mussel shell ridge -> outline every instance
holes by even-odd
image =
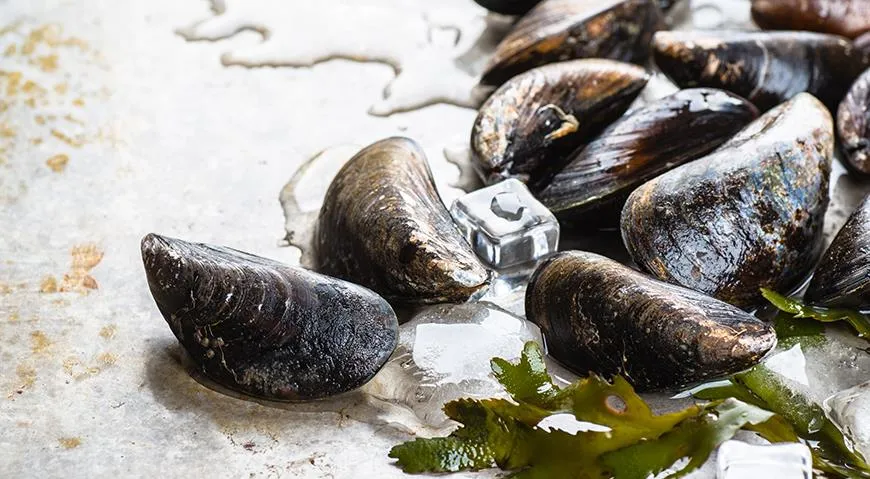
[[[320,272],[365,286],[384,296],[388,301],[404,304],[422,304],[465,301],[489,285],[490,275],[459,231],[437,193],[425,155],[416,143],[406,138],[388,138],[363,149],[342,168],[329,187],[317,222],[314,237],[315,261]]]
[[[564,166],[569,154],[576,148],[589,141],[608,124],[621,116],[639,94],[650,78],[642,67],[610,60],[588,59],[548,65],[529,71],[510,80],[491,95],[481,108],[472,130],[471,145],[473,165],[485,182],[490,184],[509,178],[516,178],[527,183],[533,191],[545,185],[551,176]],[[572,128],[571,119],[577,122]]]
[[[386,301],[371,291],[356,285],[227,248],[187,242],[150,233],[142,241],[142,255],[148,282],[154,300],[178,340],[206,375],[221,385],[249,395],[271,400],[291,401],[317,399],[356,389],[371,379],[393,353],[398,337],[398,323],[394,312]]]
[[[673,31],[656,33],[653,43],[655,63],[673,81],[682,88],[701,87],[719,88],[733,92],[751,101],[762,110],[768,110],[802,92],[808,92],[818,97],[833,112],[854,80],[868,65],[867,56],[855,48],[851,42],[839,36],[804,32]]]
[[[837,125],[841,149],[846,161],[847,168],[865,175],[870,175],[870,70],[866,70],[856,81],[840,105],[837,116]]]
[[[810,303],[833,308],[846,308],[863,311],[870,310],[870,196],[867,196],[840,230],[820,261],[805,294],[805,299]]]
[[[494,55],[485,69],[481,82],[490,85],[499,85],[518,74],[538,66],[572,59],[591,58],[604,58],[641,64],[648,58],[650,49],[649,44],[654,32],[664,26],[661,12],[654,0],[544,0],[524,16],[498,46]]]
[[[828,204],[828,189],[834,145],[832,119],[825,106],[809,94],[800,94],[792,100],[763,115],[712,154],[672,170],[642,185],[629,196],[622,213],[621,228],[624,242],[634,261],[644,270],[660,279],[687,287],[741,307],[749,307],[763,302],[759,289],[763,287],[785,293],[790,292],[804,280],[821,254],[824,215]]]
[[[675,387],[728,375],[751,367],[776,345],[776,335],[771,327],[739,309],[691,290],[652,279],[617,262],[592,253],[572,251],[557,254],[541,265],[532,277],[526,296],[527,318],[540,326],[545,337],[549,354],[579,374],[591,371],[606,376],[622,374],[638,389],[645,390]]]
[[[579,220],[586,213],[594,212],[598,219],[617,225],[622,205],[632,190],[644,182],[670,169],[710,153],[758,116],[758,111],[752,104],[737,96],[720,90],[706,89],[690,89],[681,91],[640,108],[619,119],[588,145],[571,155],[568,165],[558,173],[544,190],[536,196],[562,220]],[[600,218],[603,214],[611,217],[606,219]]]

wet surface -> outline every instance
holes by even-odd
[[[191,370],[182,351],[150,297],[139,253],[139,239],[153,231],[195,241],[223,244],[288,263],[298,260],[299,251],[284,246],[283,211],[277,195],[304,161],[335,145],[364,145],[393,134],[413,137],[426,149],[443,199],[448,204],[461,193],[449,185],[460,183],[459,168],[443,160],[442,151],[462,152],[475,117],[474,110],[442,104],[380,118],[368,113],[387,83],[400,81],[385,62],[323,61],[311,67],[250,68],[220,63],[222,54],[255,49],[263,44],[261,35],[245,31],[218,41],[189,42],[173,32],[214,16],[211,3],[203,0],[68,3],[57,0],[0,0],[0,151],[0,358],[6,366],[0,372],[1,476],[34,475],[56,478],[86,468],[95,475],[306,477],[406,477],[385,456],[390,447],[423,432],[404,409],[384,419],[384,406],[359,393],[310,404],[282,405],[227,394]],[[835,232],[868,187],[846,176],[836,163],[831,206],[825,231]],[[451,30],[437,30],[436,41],[446,40],[449,59],[463,58],[466,71],[477,72],[500,35],[462,36],[467,48],[452,47]],[[746,3],[738,0],[698,1],[695,16],[717,28],[738,26],[749,17]],[[448,9],[450,26],[480,20],[483,11],[469,0],[450,0],[419,7],[399,0],[417,19],[421,8]],[[599,239],[563,240],[562,247],[583,247],[618,258],[622,249],[618,231]],[[521,314],[523,294],[510,281],[498,282],[502,306]],[[75,264],[73,249],[79,246],[92,258]],[[734,16],[722,21],[715,9],[734,7]],[[313,207],[308,197],[298,203],[310,214]],[[227,1],[227,10],[254,8]],[[677,5],[673,14],[688,17],[687,8]],[[74,280],[69,291],[61,291],[67,275]],[[385,0],[370,0],[367,5],[393,5]],[[662,410],[671,404],[659,398]]]

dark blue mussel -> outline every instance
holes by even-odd
[[[386,301],[371,291],[356,285],[224,247],[187,242],[150,233],[142,240],[141,249],[149,287],[160,311],[178,340],[206,375],[222,386],[253,396],[270,400],[297,401],[323,398],[358,388],[374,376],[391,355],[397,343],[398,323],[394,312]]]

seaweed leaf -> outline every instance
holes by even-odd
[[[825,323],[844,321],[848,322],[862,338],[870,338],[870,318],[860,312],[844,309],[832,309],[809,305],[796,298],[787,297],[768,289],[762,288],[761,291],[763,296],[772,304],[780,310],[792,314],[796,318],[810,318]]]
[[[495,466],[514,473],[513,477],[522,479],[563,478],[645,477],[663,471],[682,458],[689,458],[688,463],[673,476],[679,477],[700,467],[709,457],[712,451],[742,428],[775,429],[780,437],[788,437],[788,425],[781,421],[776,429],[769,425],[776,416],[754,405],[734,399],[711,403],[704,407],[694,405],[670,414],[655,415],[626,380],[618,376],[611,383],[593,374],[565,388],[556,387],[547,373],[542,352],[537,344],[530,342],[525,346],[521,359],[516,364],[496,357],[491,363],[494,374],[514,401],[464,399],[448,403],[444,409],[448,416],[462,425],[448,437],[416,440],[395,446],[389,454],[405,472],[414,473],[477,470]],[[570,413],[579,421],[607,427],[607,431],[590,430],[571,434],[558,430],[547,430],[537,426],[548,415]]]

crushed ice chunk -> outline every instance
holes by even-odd
[[[496,269],[504,269],[532,263],[556,251],[558,247],[559,237],[559,224],[556,218],[544,205],[537,201],[523,183],[515,179],[509,179],[496,184],[470,193],[456,200],[451,207],[451,213],[456,223],[480,258]]]
[[[855,387],[837,393],[825,400],[823,405],[826,415],[840,430],[858,452],[866,458],[870,457],[870,380]]]
[[[812,479],[812,459],[810,450],[806,445],[798,444],[750,445],[740,441],[728,440],[719,448],[717,468],[717,479],[751,479],[767,477],[781,479]]]
[[[542,345],[541,333],[537,326],[493,305],[485,303],[470,303],[455,305],[439,305],[427,308],[417,314],[408,322],[400,326],[399,343],[393,356],[379,373],[362,390],[380,400],[400,405],[413,411],[423,424],[435,428],[444,426],[448,421],[441,408],[447,402],[465,397],[476,398],[506,397],[506,393],[491,374],[490,361],[495,356],[515,361],[527,341],[536,341]]]

